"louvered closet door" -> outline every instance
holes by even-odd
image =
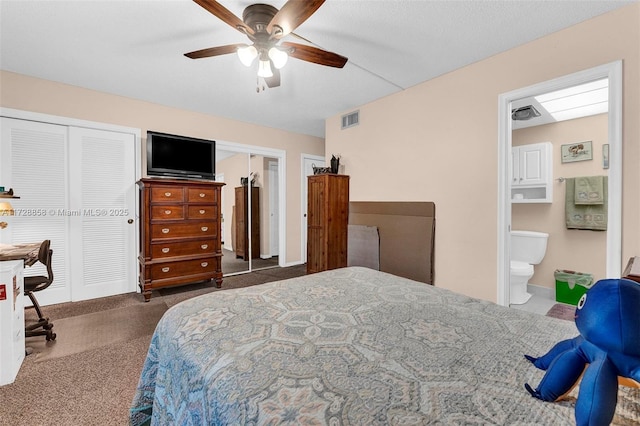
[[[68,218],[65,214],[68,206],[67,187],[67,127],[22,120],[2,118],[0,153],[0,185],[13,188],[15,193],[21,199],[10,199],[17,215],[3,218],[10,224],[6,229],[0,229],[0,243],[16,243],[39,242],[45,239],[51,239],[51,247],[54,251],[52,266],[54,274],[54,281],[50,287],[38,294],[38,300],[43,305],[68,301],[71,297],[68,266],[69,250],[67,226]],[[42,275],[47,273],[40,263],[25,269],[25,276]]]
[[[70,241],[74,255],[71,261],[72,297],[75,301],[136,291],[136,278],[135,199],[135,142],[134,135],[81,128],[69,128],[70,190],[70,210],[83,213],[70,217]]]
[[[0,231],[0,243],[38,242],[50,238],[53,255],[54,282],[49,288],[38,293],[38,300],[42,305],[81,300],[136,291],[135,197],[135,142],[134,135],[2,118],[0,153],[0,185],[12,188],[21,199],[11,200],[16,216],[5,218],[10,226]],[[42,275],[45,271],[40,264],[25,269],[25,276]]]

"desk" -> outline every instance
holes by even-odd
[[[0,386],[12,383],[15,379],[25,355],[24,290],[23,274],[24,265],[22,260],[8,260],[0,262]]]
[[[30,266],[37,262],[39,250],[42,243],[38,242],[38,243],[7,244],[0,244],[0,261],[23,260],[25,265],[26,266]]]
[[[0,386],[12,383],[15,379],[24,359],[25,353],[24,293],[24,280],[23,276],[24,266],[32,266],[38,259],[38,255],[41,243],[29,243],[27,244],[0,244]]]

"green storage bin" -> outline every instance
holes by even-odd
[[[556,270],[554,273],[556,284],[556,301],[567,304],[576,305],[580,299],[593,284],[593,275],[569,270]]]

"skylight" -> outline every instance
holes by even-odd
[[[608,79],[607,78],[537,96],[535,98],[549,113],[556,121],[562,121],[592,115],[606,113],[608,110]]]

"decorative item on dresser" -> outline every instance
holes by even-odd
[[[241,258],[248,261],[250,256],[253,259],[260,257],[260,226],[259,203],[259,187],[255,187],[251,186],[251,213],[250,218],[251,232],[249,232],[249,213],[248,186],[235,187],[235,219],[236,235],[235,248],[236,258]],[[249,234],[251,234],[251,247],[249,250]]]
[[[146,301],[150,301],[152,289],[160,288],[210,280],[215,281],[216,287],[220,288],[222,283],[220,227],[220,209],[221,187],[225,184],[211,181],[142,178],[138,183],[140,190],[141,249],[139,258],[140,272],[139,285]]]
[[[349,176],[333,174],[308,175],[307,244],[307,273],[313,273],[347,266],[347,250],[349,203]]]

